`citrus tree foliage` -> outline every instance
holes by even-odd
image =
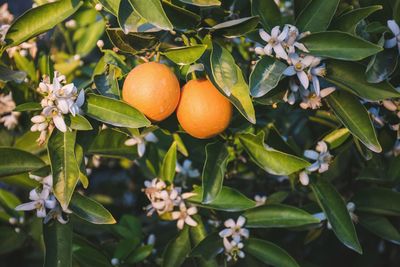
[[[400,73],[398,65],[400,49],[400,0],[297,0],[293,1],[265,0],[35,0],[32,8],[19,16],[9,13],[7,3],[1,7],[0,120],[0,255],[5,266],[97,266],[235,266],[399,266],[400,170]],[[175,114],[156,124],[122,99],[121,91],[126,75],[136,66],[150,61],[157,61],[170,67],[178,78],[181,86],[193,79],[208,79],[234,107],[232,121],[223,133],[208,139],[198,139],[190,136],[180,127]]]

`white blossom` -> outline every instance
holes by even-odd
[[[254,199],[256,202],[256,206],[261,206],[265,204],[267,200],[267,196],[263,195],[256,195],[255,194]]]
[[[96,44],[99,49],[102,49],[104,46],[104,41],[102,40],[98,40]]]
[[[68,220],[64,219],[63,215],[63,211],[60,205],[57,203],[55,207],[50,210],[44,219],[43,223],[45,224],[49,222],[49,221],[53,219],[53,220],[57,220],[59,223],[64,224],[68,223]]]
[[[272,29],[271,34],[271,35],[266,32],[265,30],[261,29],[259,31],[260,36],[263,40],[267,42],[267,44],[264,48],[256,47],[255,50],[256,53],[262,55],[267,55],[271,56],[273,51],[274,51],[277,58],[288,59],[288,56],[283,46],[283,41],[287,38],[288,32],[288,27],[284,27],[283,31],[281,33],[279,25],[277,26]]]
[[[12,97],[11,91],[8,95],[0,94],[0,123],[4,125],[8,130],[11,130],[15,128],[18,124],[18,119],[21,113],[19,112],[14,112],[13,110],[15,109],[16,105]]]
[[[20,205],[15,208],[18,211],[25,211],[36,210],[37,217],[41,218],[45,218],[46,216],[46,208],[51,209],[53,209],[56,205],[56,201],[54,197],[50,194],[50,190],[46,188],[42,188],[44,189],[40,192],[36,189],[31,190],[29,195],[29,199],[33,201],[26,203]]]
[[[158,138],[151,132],[148,133],[143,135],[137,136],[135,136],[131,138],[126,140],[125,143],[126,146],[132,146],[137,145],[137,150],[139,157],[141,157],[145,154],[146,148],[146,143],[149,142],[155,143],[158,142]]]
[[[229,241],[227,238],[223,238],[223,242],[225,250],[225,254],[228,262],[232,260],[232,259],[237,262],[238,258],[243,258],[245,257],[245,253],[242,250],[244,246],[243,243],[233,240]]]
[[[289,54],[294,53],[295,53],[295,49],[297,48],[302,51],[307,53],[309,52],[307,48],[303,44],[299,42],[299,40],[309,34],[311,34],[308,32],[300,34],[298,29],[294,26],[289,24],[285,26],[288,27],[288,34],[286,39],[284,43],[286,49]]]
[[[236,222],[232,219],[229,219],[224,222],[225,229],[219,232],[219,236],[223,238],[227,238],[230,237],[236,242],[238,242],[242,240],[242,238],[248,238],[249,236],[249,230],[245,228],[244,227],[246,221],[245,217],[241,216],[239,216]]]
[[[185,203],[182,200],[179,205],[179,211],[173,211],[171,214],[172,219],[177,220],[177,227],[182,230],[184,226],[184,224],[186,224],[193,227],[197,226],[197,222],[190,216],[197,214],[197,208],[194,206],[187,208]]]
[[[314,90],[315,90],[313,86],[311,86],[310,90],[303,90],[301,96],[302,102],[300,103],[300,107],[304,109],[309,109],[307,108],[313,109],[317,109],[321,107],[322,105],[322,101],[321,103],[322,98],[323,98],[334,92],[337,89],[334,87],[330,87],[322,89],[319,93],[319,95],[316,94]]]
[[[283,73],[286,76],[292,76],[297,75],[298,78],[302,86],[306,89],[309,87],[309,78],[306,72],[306,70],[313,62],[315,58],[313,56],[309,56],[301,57],[298,55],[294,53],[293,53],[289,55],[289,61],[291,65],[287,67]]]
[[[72,29],[76,27],[77,25],[77,24],[76,20],[72,19],[68,20],[65,24],[66,28]]]
[[[388,20],[387,23],[387,25],[391,31],[393,33],[394,37],[390,39],[385,41],[385,48],[394,48],[396,45],[400,54],[400,29],[399,25],[394,21],[396,20]]]
[[[98,11],[101,11],[103,8],[102,4],[98,3],[95,5],[95,9]]]
[[[120,262],[118,258],[112,258],[111,261],[111,265],[116,266],[117,266],[121,263]]]

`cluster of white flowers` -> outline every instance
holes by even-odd
[[[40,84],[37,90],[43,97],[41,104],[43,109],[40,115],[36,115],[30,119],[34,123],[30,131],[38,131],[41,133],[39,139],[36,141],[40,144],[43,144],[47,138],[47,134],[55,127],[62,132],[67,132],[67,127],[64,120],[63,115],[70,114],[74,116],[80,112],[80,108],[83,104],[85,99],[84,90],[80,90],[79,95],[77,89],[73,83],[66,84],[65,76],[59,74],[56,70],[54,73],[53,83],[50,82],[50,78],[47,75]]]
[[[225,254],[227,258],[227,261],[231,261],[232,259],[235,261],[239,258],[244,258],[245,254],[242,250],[244,246],[241,240],[249,238],[249,230],[244,227],[246,220],[244,216],[239,216],[236,222],[232,219],[229,219],[224,222],[224,225],[226,228],[219,232],[219,237],[223,238],[223,242],[225,250]]]
[[[40,218],[44,218],[44,223],[46,223],[52,219],[56,219],[63,224],[67,223],[67,220],[64,219],[62,215],[62,210],[55,197],[53,194],[53,179],[52,175],[44,177],[34,175],[30,173],[29,177],[39,182],[41,186],[30,191],[29,196],[30,202],[21,204],[14,209],[20,211],[25,211],[36,210],[36,215]],[[69,210],[65,212],[70,212]]]
[[[358,221],[358,216],[354,213],[356,208],[356,207],[355,203],[351,202],[348,202],[346,205],[346,207],[353,222],[357,223]],[[323,221],[327,220],[325,213],[324,212],[320,212],[313,215],[313,216],[321,221]],[[331,230],[332,229],[332,225],[327,221],[327,228]]]
[[[151,132],[138,136],[135,136],[125,141],[125,145],[128,146],[132,146],[137,145],[137,152],[139,156],[140,157],[141,157],[145,154],[146,148],[146,143],[149,142],[156,143],[158,142],[158,138]]]
[[[9,130],[11,130],[15,128],[18,124],[18,119],[20,115],[20,112],[18,112],[12,111],[15,109],[16,105],[12,97],[12,93],[10,91],[10,93],[6,95],[4,94],[0,94],[0,124],[2,124]]]
[[[10,26],[14,19],[14,16],[9,12],[7,2],[0,7],[0,44],[4,44],[5,41],[5,37],[10,27]],[[16,52],[18,52],[23,56],[27,56],[29,52],[29,54],[33,57],[31,58],[35,58],[38,50],[37,47],[36,42],[33,40],[29,40],[31,41],[24,42],[17,46],[12,47],[7,49],[7,52],[10,57],[13,57]]]
[[[286,60],[289,65],[283,74],[290,77],[297,76],[297,79],[291,78],[289,83],[290,88],[286,93],[284,97],[284,101],[292,105],[298,100],[302,100],[300,106],[304,109],[310,108],[315,110],[321,106],[321,99],[334,91],[335,87],[329,87],[321,90],[319,78],[326,76],[326,65],[321,63],[322,59],[311,55],[307,55],[300,53],[298,54],[296,50],[307,53],[309,52],[305,46],[300,41],[301,38],[309,34],[309,32],[301,33],[294,25],[285,25],[282,32],[279,26],[274,27],[270,35],[262,29],[259,31],[260,37],[268,44],[264,47],[256,47],[255,52],[260,55],[265,55],[272,56],[273,52],[276,58]]]
[[[145,181],[145,187],[143,190],[150,201],[152,203],[146,207],[147,212],[148,211],[147,215],[150,216],[156,211],[158,215],[170,214],[172,219],[177,221],[177,225],[178,229],[183,229],[184,225],[186,224],[193,227],[197,226],[197,222],[190,216],[197,214],[197,208],[194,206],[188,206],[185,200],[195,195],[195,193],[182,193],[181,188],[171,185],[167,187],[166,183],[158,178],[155,178],[151,181]]]
[[[393,34],[395,36],[390,39],[385,41],[385,48],[392,48],[397,46],[400,55],[400,28],[398,24],[393,20],[389,20],[388,22],[387,20],[387,25]]]
[[[315,161],[313,164],[300,173],[299,178],[301,184],[305,186],[309,184],[309,175],[310,173],[318,171],[318,173],[322,173],[327,171],[329,169],[329,165],[332,161],[333,157],[329,152],[327,144],[323,141],[319,141],[317,145],[315,150],[305,150],[303,155],[307,158]]]

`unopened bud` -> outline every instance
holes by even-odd
[[[104,41],[102,40],[98,40],[96,44],[98,48],[99,47],[101,50],[104,46]]]
[[[97,11],[101,11],[103,8],[102,4],[99,3],[95,5],[95,8]]]

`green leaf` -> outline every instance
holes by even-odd
[[[347,33],[335,31],[327,31],[325,32],[315,33],[307,36],[301,39],[301,42],[305,45],[312,55],[316,56],[325,57],[343,60],[353,61],[357,61],[378,53],[378,52],[383,51],[381,47],[357,37]]]
[[[238,71],[236,70],[236,66],[235,61],[233,57],[229,52],[229,51],[224,48],[217,43],[213,43],[213,47],[210,58],[212,74],[215,82],[225,95],[229,97],[232,93],[231,94],[231,89],[234,85],[238,83]]]
[[[96,42],[100,39],[104,32],[105,27],[105,23],[103,19],[102,19],[85,28],[85,34],[78,41],[76,45],[76,53],[80,55],[85,56],[91,52],[96,46]]]
[[[138,128],[151,125],[150,121],[140,112],[126,103],[125,102],[106,97],[93,94],[87,94],[86,98],[86,102],[82,109],[85,114],[93,118],[102,122],[107,123],[119,127]]]
[[[355,9],[348,12],[340,16],[333,21],[329,29],[336,30],[343,32],[347,32],[354,35],[355,34],[357,25],[364,19],[373,13],[377,11],[382,9],[382,5],[373,5],[375,6],[364,7]]]
[[[80,267],[90,267],[94,266],[99,267],[112,267],[109,259],[100,251],[93,245],[83,238],[75,234],[73,238],[73,259],[78,263]]]
[[[180,231],[177,237],[168,243],[165,250],[163,254],[163,260],[162,267],[178,267],[182,265],[190,251],[191,247],[190,242],[188,227],[184,227],[184,229]]]
[[[320,206],[324,212],[335,234],[342,243],[348,247],[361,254],[362,254],[362,249],[359,243],[355,229],[355,228],[345,204],[341,196],[331,184],[322,177],[320,177],[314,181],[310,185],[312,190]]]
[[[99,75],[94,75],[93,80],[96,86],[97,92],[98,90],[101,95],[119,100],[120,98],[120,91],[118,81],[118,77],[122,76],[121,75],[121,70],[120,68],[113,65],[107,64],[106,65],[103,59],[102,61],[103,57],[99,62],[98,64],[100,64],[104,66],[104,73],[103,73]]]
[[[350,133],[348,129],[346,128],[341,128],[333,131],[324,137],[323,140],[324,141],[329,144],[329,148],[332,149],[334,149],[338,147],[346,141],[350,135]]]
[[[262,97],[277,86],[282,76],[284,71],[288,66],[281,61],[271,57],[265,56],[260,59],[255,66],[254,69],[250,75],[250,92],[253,97]]]
[[[278,246],[270,242],[263,240],[253,238],[249,238],[245,243],[243,250],[247,253],[253,256],[262,262],[266,264],[271,265],[277,267],[300,267],[298,263],[284,250]]]
[[[358,216],[360,224],[369,231],[382,238],[386,240],[395,244],[400,245],[400,234],[399,232],[388,219],[382,216],[362,214],[363,215]]]
[[[40,103],[34,102],[26,102],[28,103],[24,103],[17,106],[16,107],[13,111],[17,112],[32,111],[36,111],[41,110],[43,109]]]
[[[77,114],[74,116],[69,116],[69,122],[70,124],[68,126],[75,130],[81,130],[83,131],[92,130],[93,128],[89,121],[84,117],[81,115]]]
[[[221,4],[220,0],[178,0],[184,3],[190,4],[193,5],[202,7],[215,6],[220,6]]]
[[[37,80],[37,75],[34,61],[29,59],[28,58],[23,56],[18,52],[16,52],[15,54],[14,52],[13,58],[17,68],[22,71],[26,72],[29,78],[36,82]]]
[[[400,1],[398,0],[397,1],[395,5],[394,4],[393,13],[393,19],[396,20],[397,23],[400,24]]]
[[[48,224],[43,224],[43,234],[45,246],[45,258],[44,267],[72,267],[72,223],[62,224],[55,220],[51,220]]]
[[[330,1],[322,0],[312,0],[302,11],[297,18],[296,25],[300,30],[302,32],[308,31],[313,32],[325,31],[328,27],[334,15],[339,4],[340,0],[328,0]]]
[[[145,19],[150,23],[155,25],[160,28],[164,30],[169,30],[169,31],[173,30],[173,26],[171,22],[169,20],[159,0],[129,0],[131,4],[135,10],[139,15]]]
[[[79,193],[75,192],[72,197],[71,202],[70,208],[74,214],[85,220],[94,224],[115,224],[116,222],[110,212],[99,203],[92,199],[82,195]]]
[[[288,175],[301,170],[310,165],[308,162],[298,157],[282,152],[273,149],[265,146],[264,141],[264,134],[265,133],[261,132],[257,135],[246,133],[239,135],[239,139],[241,143],[252,160],[261,168],[267,172],[274,175]]]
[[[198,244],[194,247],[190,254],[191,257],[200,257],[206,260],[210,260],[214,258],[224,250],[223,241],[221,237],[220,237],[218,233],[214,233],[210,234],[206,237]]]
[[[19,45],[21,43],[31,38],[51,29],[56,25],[75,13],[76,10],[81,6],[83,2],[79,0],[62,0],[42,5],[32,9],[30,9],[17,19],[11,26],[6,35],[5,40],[7,44],[7,47]]]
[[[201,21],[201,17],[195,13],[166,1],[164,0],[161,2],[165,12],[169,19],[172,23],[174,27],[174,28],[183,30],[188,29],[196,29],[198,25],[199,25]]]
[[[398,64],[398,60],[397,51],[390,50],[386,48],[385,50],[375,55],[371,60],[367,67],[366,73],[365,73],[368,83],[378,83],[386,81],[395,71]]]
[[[96,0],[102,4],[105,10],[117,16],[118,12],[118,8],[121,0]]]
[[[138,263],[150,256],[154,248],[153,249],[153,245],[144,245],[135,249],[132,253],[125,261],[128,263],[133,264]]]
[[[363,98],[373,101],[377,101],[384,100],[390,98],[395,98],[400,97],[400,93],[395,90],[391,84],[386,81],[381,83],[373,84],[368,83],[365,79],[365,67],[357,63],[334,60],[329,60],[327,63],[327,74],[325,77],[326,80],[332,83],[338,87],[347,91],[352,92]]]
[[[319,223],[319,220],[303,210],[295,207],[281,204],[267,204],[269,205],[264,205],[248,210],[243,214],[246,218],[246,227],[251,228],[271,228],[275,227],[280,228],[291,227],[295,227]]]
[[[337,91],[326,97],[326,99],[330,107],[338,118],[348,130],[366,146],[371,150],[377,153],[381,153],[382,149],[377,138],[376,133],[370,118],[366,109],[365,108],[356,97],[344,91]]]
[[[51,164],[51,169],[53,176],[53,188],[55,196],[60,203],[63,209],[67,209],[80,175],[79,168],[76,158],[75,153],[76,131],[68,131],[64,133],[57,130],[54,130],[48,141],[48,153]]]
[[[216,25],[211,28],[211,31],[216,34],[226,36],[224,37],[230,38],[240,36],[245,34],[253,30],[257,25],[259,21],[259,17],[245,17],[247,18],[243,18],[227,21]]]
[[[41,159],[34,155],[28,152],[19,149],[6,147],[0,147],[0,177],[13,175],[28,172],[42,168],[47,165]]]
[[[205,45],[196,45],[192,46],[178,47],[168,49],[161,53],[164,55],[169,59],[175,63],[179,65],[188,65],[193,63],[197,61],[203,54],[207,48],[207,46]]]
[[[175,175],[176,170],[177,154],[177,143],[174,141],[169,149],[166,154],[163,160],[160,176],[163,180],[173,183],[173,182]]]
[[[136,10],[134,10],[129,0],[121,0],[118,11],[118,22],[126,35],[130,32],[156,32],[161,30],[161,29],[150,23],[139,15]]]
[[[11,81],[13,81],[17,83],[20,83],[24,81],[27,75],[25,72],[21,71],[16,71],[9,69],[6,67],[2,65],[0,65],[0,81],[6,82]]]
[[[150,34],[146,33],[130,33],[126,34],[120,29],[111,28],[106,30],[107,34],[114,46],[116,46],[120,51],[128,53],[135,54],[155,48],[159,43],[158,39],[154,36]]]
[[[389,189],[377,187],[373,187],[369,188],[366,188],[359,191],[355,194],[352,200],[356,205],[357,210],[371,213],[378,214],[394,216],[400,216],[400,193]]]
[[[197,194],[188,200],[199,206],[212,209],[227,211],[231,212],[240,211],[255,207],[256,203],[252,200],[248,198],[241,193],[235,189],[229,187],[223,186],[220,192],[215,199],[211,202],[206,204],[202,204],[202,194],[203,190],[202,187],[196,187],[192,192]]]
[[[229,157],[229,153],[225,144],[218,142],[206,145],[206,158],[202,174],[202,186],[203,190],[202,195],[202,202],[206,204],[211,202],[217,197],[220,192],[222,188],[224,178]]]
[[[253,16],[259,16],[260,20],[261,25],[262,24],[263,28],[269,31],[274,27],[281,24],[281,13],[278,6],[276,4],[274,0],[252,0],[251,3],[251,12]]]

